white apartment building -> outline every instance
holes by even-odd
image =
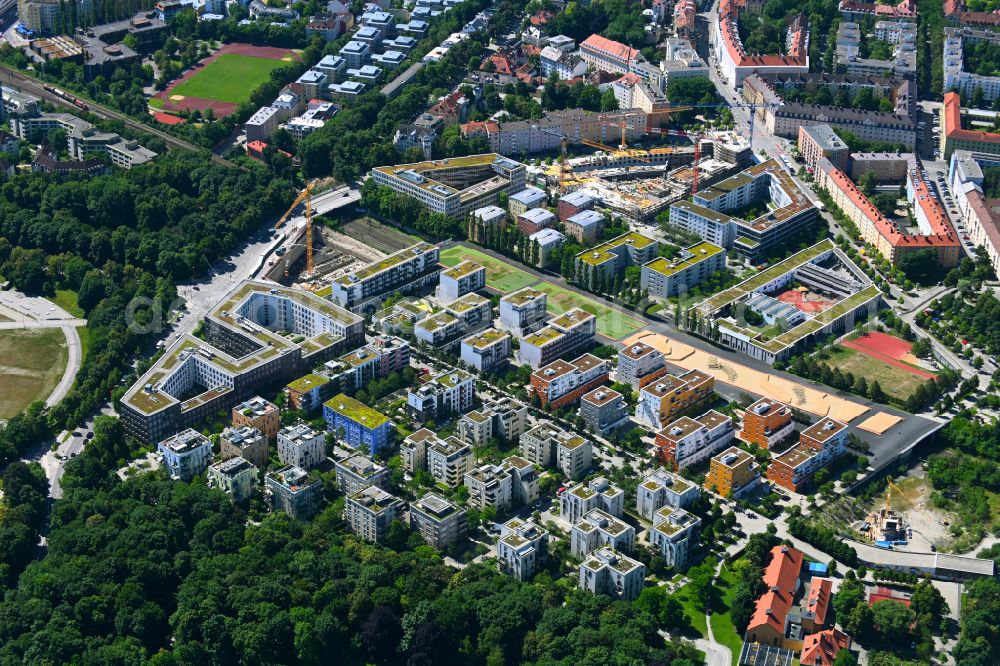
[[[613,485],[604,477],[598,477],[585,484],[577,484],[566,490],[560,497],[560,515],[562,519],[571,525],[575,524],[589,512],[595,509],[600,509],[615,518],[620,518],[624,510],[624,491]]]
[[[487,507],[493,507],[499,513],[509,510],[512,504],[512,481],[511,476],[503,466],[487,464],[467,472],[464,478],[464,484],[469,491],[468,505],[481,511]]]
[[[325,433],[313,429],[305,423],[300,423],[295,425],[282,428],[277,434],[278,456],[282,463],[308,470],[318,465],[324,460],[326,451],[326,440]]]
[[[535,369],[546,365],[562,355],[567,354],[591,342],[596,334],[596,316],[579,308],[573,308],[551,320],[547,326],[522,338],[518,352],[521,359]]]
[[[339,54],[344,60],[348,69],[360,69],[368,60],[370,56],[370,48],[369,44],[359,41],[350,41],[340,50]]]
[[[656,511],[653,517],[654,524],[648,534],[649,543],[656,548],[667,565],[680,570],[686,569],[690,561],[690,556],[693,550],[697,548],[701,525],[701,519],[684,509],[665,506]]]
[[[470,260],[463,260],[454,266],[441,272],[438,293],[438,298],[445,303],[453,301],[466,294],[484,289],[486,285],[486,268]]]
[[[648,520],[653,520],[654,514],[663,507],[680,508],[688,508],[700,497],[700,488],[694,483],[689,481],[678,475],[660,468],[649,474],[637,487],[636,506],[637,514]]]
[[[634,546],[635,538],[635,528],[598,509],[594,509],[586,513],[578,522],[573,525],[571,532],[571,553],[574,557],[583,558],[592,552],[604,547],[609,547],[618,551],[631,552]]]
[[[532,463],[518,456],[512,456],[507,458],[502,462],[502,466],[507,470],[512,480],[512,502],[515,507],[524,506],[534,503],[539,497],[540,478]]]
[[[366,541],[376,543],[383,539],[391,522],[401,517],[403,509],[402,501],[378,486],[368,486],[346,497],[345,502],[344,518],[350,530]]]
[[[491,371],[502,366],[509,357],[511,352],[511,334],[503,333],[493,328],[490,328],[461,340],[460,359],[481,373]]]
[[[604,594],[616,599],[631,600],[637,598],[643,587],[646,573],[645,565],[609,548],[605,548],[594,552],[580,566],[579,588],[594,594]]]
[[[262,141],[267,141],[281,123],[281,115],[278,109],[272,106],[263,106],[256,111],[245,123],[245,127],[247,142],[259,140]]]
[[[671,461],[678,470],[701,464],[729,446],[734,440],[736,432],[730,417],[712,410],[694,419],[685,416],[674,421],[658,433],[657,442],[666,460]]]
[[[498,401],[486,401],[481,409],[464,413],[460,416],[456,434],[461,441],[472,446],[484,445],[491,437],[496,436],[507,441],[512,441],[522,436],[526,428],[528,407],[515,400],[507,399],[502,402]]]
[[[163,457],[163,464],[173,479],[177,480],[188,481],[203,471],[208,465],[212,457],[212,445],[210,440],[199,432],[189,428],[178,433],[160,442],[157,447],[159,452]]]
[[[532,579],[547,551],[548,532],[531,521],[523,521],[517,518],[513,518],[502,524],[496,548],[498,570],[521,581]]]
[[[207,485],[222,491],[229,495],[236,502],[242,502],[250,498],[258,484],[258,468],[248,461],[240,457],[234,457],[208,466],[207,475]]]
[[[522,456],[531,463],[544,467],[556,467],[566,476],[573,479],[580,478],[591,465],[593,453],[592,443],[580,436],[563,430],[549,422],[545,422],[520,435],[520,448]]]
[[[591,467],[593,462],[593,446],[590,441],[579,436],[574,435],[566,438],[557,438],[556,453],[556,466],[567,478],[575,480],[582,478]]]
[[[460,414],[472,409],[475,397],[475,379],[470,373],[460,370],[454,370],[441,374],[417,388],[409,389],[407,395],[407,408],[413,417],[422,422],[451,414]]]
[[[540,328],[545,322],[547,315],[547,293],[527,287],[501,297],[499,307],[499,328],[509,331],[516,336],[520,338]]]
[[[452,488],[456,487],[463,483],[466,473],[471,471],[474,460],[471,447],[450,436],[444,441],[439,440],[428,446],[427,451],[427,469],[436,481]]]
[[[425,242],[420,242],[413,246],[392,254],[363,268],[335,279],[331,284],[332,290],[330,298],[336,303],[349,309],[358,308],[368,301],[397,292],[408,293],[425,285],[433,284],[437,279],[439,268],[439,251],[437,247]]]
[[[637,343],[621,350],[618,355],[617,374],[616,381],[629,384],[633,389],[637,390],[643,385],[661,375],[666,373],[666,363],[663,353],[644,343]]]
[[[356,454],[335,462],[336,481],[338,489],[348,496],[353,495],[365,488],[371,486],[385,487],[391,472],[387,467],[383,466],[360,454]]]
[[[508,210],[512,217],[517,218],[529,210],[543,206],[547,200],[547,195],[542,190],[530,186],[510,195],[508,199]]]
[[[418,470],[427,470],[427,451],[429,447],[441,441],[435,432],[425,428],[421,428],[404,439],[400,445],[400,454],[405,472],[412,474]]]
[[[466,534],[467,528],[466,514],[459,507],[438,495],[433,493],[429,493],[411,504],[409,515],[411,528],[420,533],[422,537],[430,545],[439,549],[443,549],[455,543]]]

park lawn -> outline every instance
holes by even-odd
[[[855,377],[864,376],[869,385],[877,380],[885,394],[903,404],[926,379],[900,368],[888,364],[878,359],[849,348],[836,345],[828,353],[827,363],[833,368],[839,368],[843,372],[850,372]]]
[[[736,581],[735,577],[724,565],[716,582],[716,588],[719,593],[716,598],[712,614],[710,618],[713,636],[717,642],[729,647],[732,653],[734,666],[737,664],[742,647],[742,640],[733,624],[729,611],[730,606],[735,590]]]
[[[70,290],[61,290],[57,289],[54,298],[48,299],[56,305],[77,318],[84,318],[85,314],[78,304],[77,292]]]
[[[147,100],[148,105],[156,109],[161,110],[164,108],[165,104],[163,100],[159,98],[155,97],[151,97],[151,98]]]
[[[471,260],[485,267],[487,272],[487,286],[503,294],[519,290],[538,281],[538,278],[518,268],[477,250],[463,245],[454,245],[440,252],[440,262],[445,265],[451,267],[463,260]]]
[[[707,638],[707,626],[705,614],[698,606],[693,593],[685,586],[678,590],[674,595],[681,603],[684,609],[685,614],[690,624],[699,634],[702,638]]]
[[[43,329],[20,329],[0,331],[0,385],[3,389],[0,393],[0,419],[9,419],[36,400],[45,400],[60,380],[68,361],[68,352],[63,333],[59,328]]]
[[[578,293],[561,287],[549,282],[543,281],[534,287],[548,294],[548,309],[555,314],[560,314],[572,308],[580,308],[596,316],[598,332],[602,335],[617,340],[644,328],[645,324],[622,313],[616,309],[611,308]]]
[[[204,65],[191,77],[170,90],[170,95],[179,95],[239,104],[249,100],[251,93],[268,79],[271,71],[287,65],[284,61],[231,53],[221,55],[211,62]]]

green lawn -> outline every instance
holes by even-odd
[[[492,288],[502,293],[509,293],[526,287],[538,281],[538,278],[522,270],[475,249],[460,245],[454,245],[440,252],[440,260],[442,264],[451,267],[466,259],[473,261],[485,267],[487,272],[487,285]]]
[[[0,419],[9,419],[36,400],[45,400],[62,377],[68,358],[68,353],[63,332],[58,328],[44,329],[20,329],[0,331],[0,385],[3,389],[0,393]]]
[[[560,314],[572,308],[580,308],[598,317],[597,327],[600,334],[616,340],[627,336],[645,327],[643,323],[597,301],[551,283],[543,281],[534,287],[548,294],[548,309],[555,314]]]
[[[267,80],[271,71],[287,65],[287,62],[238,54],[224,54],[200,68],[194,75],[171,90],[169,94],[208,99],[237,104],[247,101],[254,90]]]
[[[717,642],[729,647],[732,653],[734,666],[737,662],[742,648],[742,639],[733,625],[729,610],[735,590],[736,581],[735,576],[724,566],[716,583],[718,593],[710,620],[714,638]]]
[[[680,601],[683,606],[685,614],[690,624],[698,633],[703,638],[707,637],[707,625],[704,611],[700,609],[691,591],[686,586],[675,592],[675,597]]]
[[[165,105],[164,101],[161,98],[153,97],[147,100],[148,105],[156,109],[163,109]]]
[[[48,299],[56,305],[75,317],[80,318],[84,318],[85,314],[78,304],[77,295],[76,291],[66,290],[57,290],[54,298]]]
[[[880,360],[849,348],[837,345],[828,352],[827,357],[824,361],[829,364],[831,368],[838,368],[843,372],[851,372],[855,377],[864,376],[869,385],[876,380],[887,395],[902,403],[908,399],[926,379],[900,368],[888,364]]]

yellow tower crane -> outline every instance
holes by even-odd
[[[298,205],[305,202],[306,232],[306,266],[303,275],[307,276],[312,274],[314,270],[313,257],[313,227],[311,203],[311,192],[314,185],[311,181],[297,197],[286,211],[277,222],[274,226],[275,231],[284,225]]]

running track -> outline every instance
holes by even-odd
[[[927,379],[935,379],[936,375],[904,363],[903,362],[865,346],[858,344],[858,340],[846,340],[839,343],[843,346],[876,359],[920,377]]]

